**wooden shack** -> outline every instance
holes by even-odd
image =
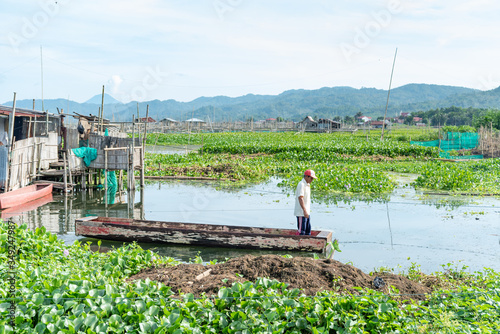
[[[318,120],[318,129],[327,130],[331,130],[340,129],[341,127],[341,123],[330,119],[329,119],[322,118]]]
[[[316,130],[318,127],[318,122],[317,122],[310,116],[306,116],[299,124],[300,128],[304,130]]]
[[[4,189],[5,192],[23,187],[30,183],[36,178],[39,171],[45,169],[49,168],[50,163],[58,160],[58,152],[61,141],[60,131],[61,127],[61,119],[59,115],[50,114],[50,113],[4,106],[0,106],[0,119],[3,120],[4,125],[7,130],[7,144],[3,146],[0,152],[0,184]],[[8,130],[6,125],[8,122]]]

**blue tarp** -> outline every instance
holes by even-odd
[[[73,153],[78,157],[83,158],[83,160],[85,164],[85,166],[89,166],[91,162],[97,158],[97,149],[93,148],[85,147],[82,147],[78,148],[72,149]]]

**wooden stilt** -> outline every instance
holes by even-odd
[[[69,149],[68,151],[67,149],[67,154],[66,154],[68,161],[68,168],[69,178],[69,182],[72,188],[73,184],[72,169],[71,157],[70,159]]]
[[[83,190],[86,190],[87,177],[86,168],[84,168],[82,177],[81,182],[81,186]]]
[[[105,204],[106,210],[108,206],[108,177],[107,173],[108,163],[108,152],[105,148],[104,150],[104,156],[105,160],[104,167],[104,185],[105,195],[104,193]]]
[[[66,152],[63,152],[64,171],[64,193],[66,194],[68,189],[67,178],[67,165]]]
[[[145,185],[145,172],[144,159],[144,155],[143,150],[144,152],[144,147],[142,147],[141,150],[141,168],[140,173],[141,185],[141,189],[143,189]]]

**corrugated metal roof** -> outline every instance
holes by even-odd
[[[204,122],[202,123],[206,122],[202,120],[197,118],[192,118],[185,121],[188,122]]]
[[[16,108],[16,112],[15,114],[16,116],[27,117],[46,117],[46,113],[40,111],[28,110],[29,109]],[[12,107],[8,107],[6,106],[0,105],[0,114],[5,115],[9,115],[12,113],[13,109]],[[51,116],[57,116],[59,115],[49,114]]]
[[[178,122],[178,121],[171,118],[163,118],[165,119],[161,120],[162,122],[165,121],[174,122]]]

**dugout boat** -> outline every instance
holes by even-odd
[[[35,200],[46,196],[52,193],[53,189],[53,184],[34,184],[28,186],[4,193],[0,194],[0,209],[4,209],[17,206],[22,205]]]
[[[17,216],[22,215],[23,213],[37,209],[39,207],[49,203],[53,201],[53,197],[52,193],[50,193],[42,197],[29,202],[24,203],[19,205],[10,207],[1,211],[0,216],[1,219],[6,219]]]
[[[218,225],[197,223],[168,222],[106,217],[86,217],[75,220],[75,234],[82,236],[100,239],[119,241],[129,241],[158,243],[236,248],[259,249],[313,252],[330,254],[332,237],[332,231],[311,231],[311,236],[296,235],[297,230],[293,229],[268,228],[239,226]]]

